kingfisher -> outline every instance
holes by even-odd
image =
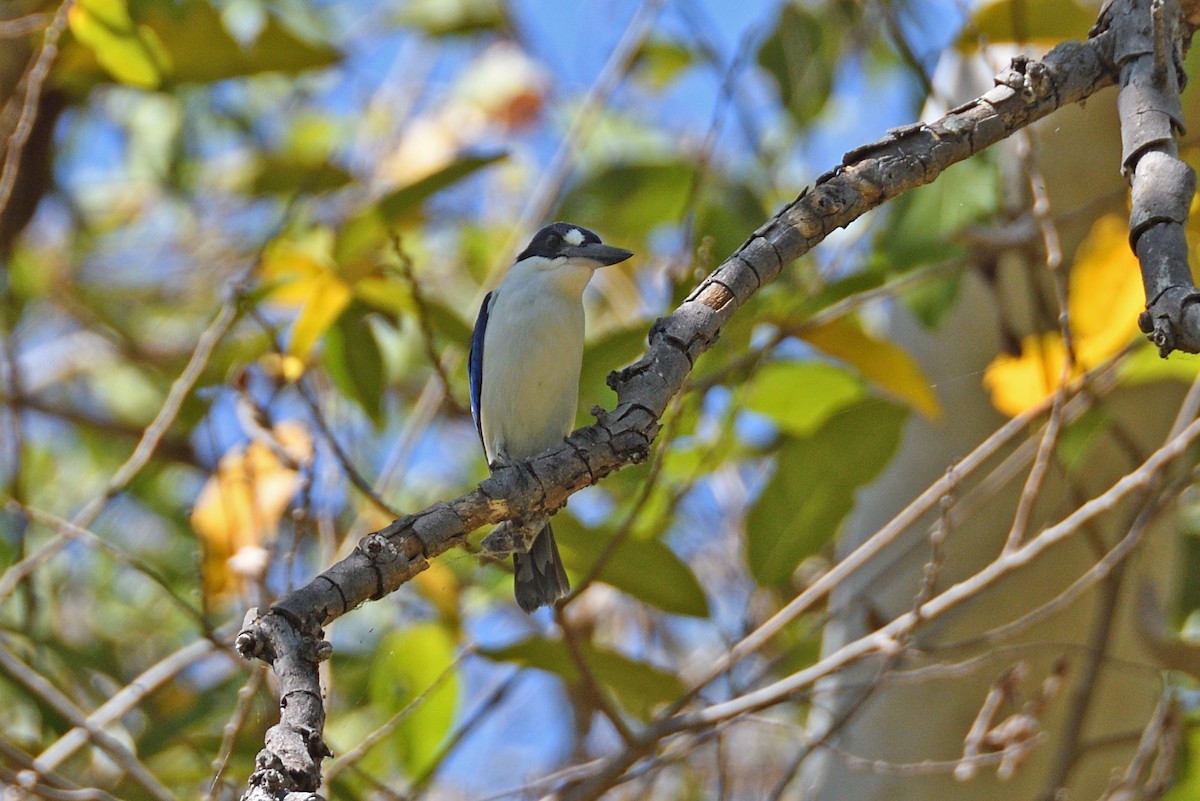
[[[574,427],[584,343],[585,314],[581,298],[595,270],[627,260],[633,252],[604,244],[592,230],[559,221],[540,229],[521,253],[498,286],[484,298],[473,333],[468,366],[472,415],[490,468],[535,455],[560,443]],[[553,604],[569,592],[570,587],[547,516],[523,522],[513,547],[514,587],[517,604],[527,613]]]

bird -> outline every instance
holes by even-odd
[[[468,362],[472,415],[490,468],[535,455],[560,443],[574,426],[584,343],[585,314],[581,297],[595,270],[622,262],[634,255],[631,251],[604,244],[596,233],[572,223],[556,222],[539,229],[497,286],[485,296],[475,325]],[[520,535],[513,540],[514,594],[519,607],[527,613],[556,602],[571,590],[547,516],[512,524]]]

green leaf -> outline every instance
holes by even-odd
[[[636,539],[627,536],[607,559],[598,577],[602,581],[638,599],[667,612],[706,618],[709,612],[706,595],[694,573],[669,547],[657,539]],[[589,574],[599,559],[606,553],[615,535],[613,531],[586,530],[571,515],[559,514],[554,521],[557,541],[565,564],[576,577]]]
[[[863,400],[868,395],[861,380],[850,371],[842,367],[824,362],[805,361],[801,362],[774,362],[759,370],[747,389],[744,404],[745,408],[768,417],[784,432],[798,436],[812,435],[833,415]]]
[[[453,343],[457,343],[464,347],[468,347],[473,334],[474,316],[470,323],[466,322],[459,311],[439,302],[425,298],[425,307],[431,327],[437,337],[443,341]],[[467,314],[477,314],[478,309],[467,310]]]
[[[387,719],[403,710],[423,693],[428,692],[401,721],[395,731],[400,743],[400,756],[410,777],[419,775],[432,764],[453,722],[460,691],[460,681],[457,671],[438,682],[439,678],[454,664],[456,645],[446,629],[434,623],[424,623],[393,632],[382,640],[374,657],[369,683],[372,709]]]
[[[889,462],[898,445],[907,410],[888,402],[868,402],[830,418],[826,425],[810,436],[790,439],[778,453],[775,472],[749,516],[747,524],[747,561],[758,584],[765,586],[787,581],[802,560],[818,552],[836,533],[844,517],[852,509],[856,490],[876,477]]]
[[[324,364],[338,389],[353,400],[377,423],[381,421],[385,371],[382,353],[368,319],[369,309],[354,299],[325,334]]]
[[[634,58],[633,75],[656,90],[662,90],[696,61],[695,54],[687,47],[681,43],[657,37],[651,37],[642,44]]]
[[[955,165],[944,172],[936,183],[920,187],[900,197],[893,205],[890,221],[881,231],[873,266],[883,268],[894,274],[926,265],[966,256],[967,248],[959,235],[964,228],[994,218],[999,196],[998,172],[994,163],[985,154]],[[957,274],[943,279],[926,282],[904,293],[903,301],[924,325],[934,329],[949,310],[957,293],[960,278]]]
[[[1180,749],[1181,757],[1174,773],[1174,780],[1170,790],[1162,797],[1164,801],[1190,801],[1200,796],[1200,744],[1200,727],[1196,726],[1194,707],[1189,711],[1186,731],[1184,737],[1184,747]]]
[[[692,185],[695,166],[687,161],[648,162],[610,167],[586,178],[571,188],[561,202],[555,216],[567,220],[588,220],[587,226],[602,231],[619,231],[629,237],[644,237],[656,227],[665,223],[677,223],[683,213]]]
[[[707,248],[708,263],[714,267],[740,246],[746,239],[748,233],[758,228],[763,219],[770,216],[766,205],[751,185],[738,181],[728,181],[710,173],[702,177],[700,197],[696,214],[694,232],[697,246]],[[687,285],[690,292],[692,282],[688,280]]]
[[[1090,409],[1062,430],[1055,452],[1055,459],[1064,470],[1073,475],[1079,469],[1088,469],[1088,457],[1093,447],[1101,441],[1103,435],[1108,432],[1113,422],[1111,413],[1101,405]]]
[[[380,200],[377,205],[385,224],[394,224],[412,218],[428,198],[445,188],[506,157],[506,152],[499,151],[487,154],[470,154],[461,156],[448,165],[413,183],[395,190]]]
[[[398,20],[403,24],[419,28],[429,34],[439,36],[471,34],[490,31],[505,32],[511,27],[504,3],[499,0],[409,0]]]
[[[255,164],[249,190],[252,194],[259,195],[273,194],[290,196],[299,192],[312,193],[323,193],[346,186],[354,180],[350,173],[327,159],[316,161],[284,155],[272,154],[260,157]]]
[[[340,229],[334,248],[334,258],[339,265],[347,266],[369,257],[387,241],[390,230],[419,220],[419,214],[426,200],[438,192],[466,178],[472,174],[506,157],[505,151],[487,154],[464,155],[449,164],[414,182],[393,191],[348,220]]]
[[[71,29],[74,38],[65,38],[53,72],[53,83],[83,97],[91,88],[114,79],[149,88],[189,83],[204,83],[272,71],[292,73],[327,66],[340,60],[341,54],[331,47],[299,37],[270,14],[254,42],[244,46],[231,36],[213,5],[206,0],[131,0],[124,19],[120,15],[124,0],[88,0],[72,9]]]
[[[888,225],[881,228],[875,260],[893,272],[903,272],[918,266],[965,255],[966,247],[956,240],[956,236],[964,227],[993,218],[996,213],[999,195],[998,172],[993,161],[986,157],[975,157],[948,168],[935,183],[919,187],[903,195],[892,204],[892,215]]]
[[[773,31],[758,50],[758,64],[776,81],[782,101],[797,123],[803,126],[810,122],[824,109],[831,92],[836,67],[847,38],[847,28],[857,15],[853,4],[832,2],[819,12],[795,2],[783,6]]]
[[[1192,382],[1200,369],[1200,362],[1193,356],[1178,352],[1172,353],[1168,359],[1159,356],[1156,348],[1147,343],[1143,343],[1118,365],[1118,373],[1122,385],[1136,385],[1168,380]]]
[[[576,420],[578,425],[590,424],[593,420],[590,414],[591,408],[597,405],[608,407],[615,398],[615,394],[606,384],[608,374],[629,364],[641,355],[647,347],[646,325],[639,325],[632,328],[610,332],[586,346],[583,358]]]
[[[651,665],[631,659],[617,652],[595,646],[589,643],[579,643],[583,658],[596,682],[609,691],[624,710],[644,720],[651,718],[656,707],[673,702],[683,691],[682,682],[674,675]],[[481,650],[481,654],[494,660],[509,662],[554,673],[570,685],[578,686],[582,680],[563,642],[532,637],[505,648]]]
[[[172,81],[176,83],[192,82],[207,83],[266,72],[292,73],[328,66],[339,61],[342,55],[330,46],[299,37],[273,15],[268,15],[261,31],[251,44],[244,46],[230,35],[213,5],[206,0],[164,3],[159,0],[139,0],[134,4],[135,16],[156,31],[174,60]]]

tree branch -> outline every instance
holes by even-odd
[[[613,411],[599,413],[596,424],[573,432],[562,444],[529,460],[502,466],[471,492],[404,517],[363,539],[353,553],[260,615],[253,609],[237,641],[244,656],[259,656],[272,664],[284,687],[281,724],[272,728],[247,797],[281,797],[288,791],[315,791],[320,758],[327,752],[320,735],[323,718],[315,658],[328,654],[321,627],[361,604],[387,595],[428,566],[428,560],[458,545],[477,527],[535,513],[552,513],[563,506],[571,494],[628,465],[645,460],[659,429],[659,418],[680,389],[698,357],[714,344],[724,326],[758,289],[834,231],[909,189],[932,182],[946,169],[1068,104],[1082,100],[1117,80],[1111,57],[1115,28],[1086,41],[1062,43],[1040,61],[1017,57],[998,77],[995,88],[931,123],[908,126],[848,153],[840,164],[759,228],[672,313],[656,321],[649,333],[649,349],[636,363],[608,376],[619,399]],[[653,727],[638,741],[651,747],[665,733]],[[278,749],[284,730],[298,747]],[[578,788],[577,797],[594,797],[587,789]]]
[[[1200,353],[1200,295],[1192,281],[1185,227],[1196,183],[1194,170],[1179,159],[1174,134],[1184,128],[1180,92],[1186,80],[1182,60],[1192,35],[1177,0],[1132,0],[1107,6],[1093,30],[1121,30],[1114,56],[1122,87],[1117,101],[1122,133],[1122,166],[1131,183],[1130,244],[1140,263],[1146,298],[1146,310],[1139,318],[1139,326],[1158,347],[1163,358],[1174,350]]]

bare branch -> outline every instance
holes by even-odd
[[[997,78],[997,87],[932,123],[909,126],[847,154],[840,165],[769,220],[692,292],[682,305],[651,327],[649,350],[638,362],[608,377],[619,398],[613,411],[599,414],[597,423],[572,433],[563,444],[529,460],[502,466],[471,492],[400,519],[364,539],[352,554],[259,616],[251,615],[237,641],[242,654],[269,660],[292,696],[303,700],[283,706],[281,724],[273,728],[251,784],[259,789],[315,791],[319,761],[326,750],[320,735],[324,718],[314,660],[327,653],[321,627],[366,601],[383,597],[423,570],[431,559],[458,545],[480,525],[561,509],[571,494],[628,465],[646,459],[669,401],[680,391],[697,358],[711,347],[732,316],[756,291],[829,234],[903,192],[933,181],[946,169],[1067,104],[1081,100],[1116,80],[1109,58],[1113,36],[1103,32],[1090,41],[1061,43],[1041,61],[1019,58]],[[666,734],[698,724],[707,725],[774,703],[827,672],[882,648],[911,627],[916,617],[910,612],[875,634],[837,652],[807,671],[697,714],[652,725],[616,760],[566,794],[572,798],[595,798]],[[971,581],[923,603],[919,613],[926,618],[942,612],[1028,560],[1122,495],[1144,486],[1156,469],[1178,456],[1200,430],[1194,423],[1174,442],[1081,511],[1001,558]],[[834,584],[831,578],[800,597],[731,653],[715,675],[766,639]],[[1005,426],[990,443],[1013,437],[1032,419],[1027,416]],[[914,503],[913,509],[937,502],[949,487],[938,484]],[[864,558],[852,556],[829,573],[843,576]],[[905,512],[896,521],[897,534],[913,516]],[[281,738],[293,743],[284,754],[277,749]],[[963,474],[973,468],[965,462],[958,467]]]

